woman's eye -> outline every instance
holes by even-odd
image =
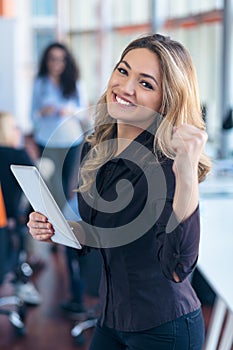
[[[153,90],[153,86],[149,83],[145,81],[142,81],[141,83],[144,87],[148,89]]]
[[[122,74],[126,75],[127,73],[127,72],[124,68],[118,67],[118,71]]]

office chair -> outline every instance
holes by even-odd
[[[17,335],[24,335],[26,332],[24,321],[26,314],[26,309],[24,303],[18,296],[14,295],[4,296],[0,297],[0,315],[4,315],[7,316],[15,331]],[[0,185],[0,286],[3,285],[5,276],[9,272],[9,260],[8,262],[9,257],[8,253],[9,245],[9,238],[6,215],[5,206],[2,193],[1,184]]]
[[[78,321],[71,330],[71,335],[76,345],[81,345],[85,344],[86,340],[86,338],[84,334],[82,333],[86,330],[92,328],[94,328],[97,322],[98,316],[98,306],[87,310],[86,315],[86,316],[83,321]]]
[[[101,272],[101,258],[98,251],[93,251],[92,253],[86,256],[80,258],[79,262],[80,262],[81,271],[83,281],[85,286],[85,290],[88,295],[98,299],[98,293],[99,283]],[[88,308],[83,318],[77,320],[75,324],[71,330],[71,335],[76,345],[83,345],[86,341],[85,332],[87,329],[94,328],[97,322],[97,320],[100,314],[100,306],[98,301],[94,305]]]

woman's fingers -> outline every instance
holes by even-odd
[[[32,236],[35,240],[40,241],[51,242],[51,240],[52,234],[50,233],[46,234],[48,233],[33,233],[35,232],[31,233]]]
[[[48,220],[46,216],[38,212],[32,212],[31,214],[30,212],[29,218],[29,222],[34,221],[43,222],[47,222],[47,220]]]
[[[34,239],[41,241],[51,241],[51,238],[54,233],[54,230],[52,225],[49,221],[48,223],[47,217],[42,214],[35,212],[34,212],[29,215],[29,220],[27,224],[30,233]]]
[[[180,153],[185,154],[185,153],[189,155],[190,156],[200,155],[206,143],[207,139],[207,134],[206,132],[195,127],[191,125],[185,124],[186,125],[182,125],[179,127],[174,129],[174,131],[172,139],[172,145],[173,149],[176,154],[176,155]]]
[[[175,128],[172,136],[171,145],[175,154],[173,169],[175,175],[184,176],[191,179],[193,176],[197,176],[198,163],[199,163],[201,155],[204,149],[207,139],[207,133],[192,125],[184,124],[180,126]]]

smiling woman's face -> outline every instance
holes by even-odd
[[[145,128],[151,124],[155,117],[154,115],[155,111],[160,112],[162,100],[161,75],[158,56],[146,48],[137,48],[128,52],[120,62],[112,74],[109,81],[107,91],[107,102],[108,112],[115,120],[122,122]]]

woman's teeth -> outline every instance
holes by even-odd
[[[119,104],[126,105],[127,105],[127,106],[131,104],[130,102],[124,100],[117,96],[116,95],[116,100]]]

